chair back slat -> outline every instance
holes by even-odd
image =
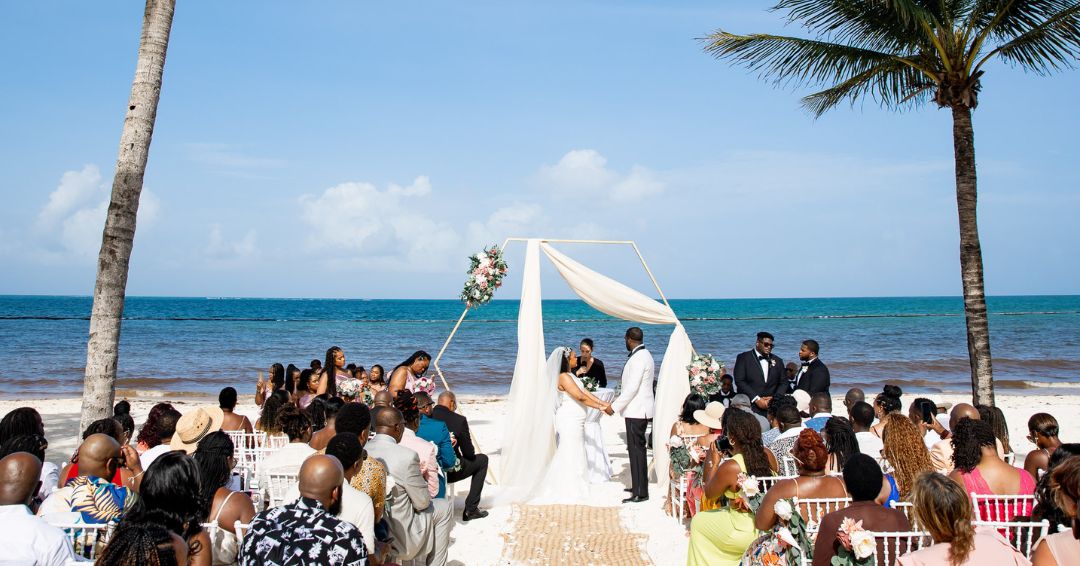
[[[916,527],[916,521],[914,513],[914,506],[912,502],[896,501],[890,501],[889,506],[890,508],[902,511],[912,527]]]
[[[59,528],[66,534],[76,556],[93,561],[107,544],[115,527],[113,523],[90,524],[78,523],[50,523],[55,527]]]
[[[759,477],[760,487],[762,494],[766,493],[770,489],[781,481],[785,480],[794,479],[799,476],[777,476]]]
[[[1046,535],[1049,529],[1049,522],[1045,519],[1040,522],[1016,522],[994,521],[973,521],[972,525],[977,528],[983,527],[995,529],[1010,542],[1010,544],[1030,559],[1033,555],[1035,544]]]
[[[800,514],[809,522],[820,523],[821,519],[826,514],[846,508],[851,502],[851,498],[807,498],[800,499],[798,505]]]
[[[1017,517],[1029,517],[1036,503],[1034,495],[982,495],[971,492],[970,497],[973,505],[974,517],[976,521],[984,521],[1007,522],[1012,521]]]
[[[268,484],[266,487],[269,507],[275,507],[280,506],[286,503],[286,496],[293,487],[298,485],[297,473],[270,473],[268,476]]]
[[[878,566],[893,566],[900,556],[920,549],[931,544],[932,540],[928,533],[917,531],[902,531],[898,532],[872,532],[877,546],[877,551],[874,562]]]

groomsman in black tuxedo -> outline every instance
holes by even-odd
[[[818,357],[819,345],[815,340],[810,339],[802,342],[799,353],[799,357],[802,363],[800,369],[792,383],[794,389],[802,389],[812,396],[817,393],[829,394],[830,382],[830,373],[827,367]]]
[[[789,382],[784,375],[784,364],[782,359],[772,353],[774,338],[769,332],[759,332],[754,349],[742,353],[737,356],[733,372],[737,392],[749,396],[753,411],[761,415],[765,415],[769,400],[774,396],[788,393]]]

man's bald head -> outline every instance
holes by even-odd
[[[42,463],[36,456],[26,452],[17,452],[0,459],[0,505],[27,505],[39,488]]]
[[[375,416],[375,429],[376,433],[385,434],[395,438],[395,441],[400,441],[404,427],[404,419],[400,411],[393,407],[387,407],[379,410]]]
[[[115,458],[120,458],[122,454],[119,443],[113,438],[105,434],[93,434],[85,439],[79,449],[78,456],[79,474],[83,476],[92,476],[111,479],[115,471],[115,466],[109,467]]]
[[[865,394],[863,390],[859,388],[852,388],[846,393],[844,403],[849,409],[859,402],[865,402]]]
[[[341,464],[335,457],[324,455],[313,455],[304,461],[298,474],[299,490],[302,496],[320,501],[327,510],[333,508],[336,501],[340,500],[340,492],[344,477],[344,472]]]
[[[393,398],[388,390],[381,390],[375,394],[373,402],[373,406],[378,407],[391,407],[393,400]]]
[[[950,414],[950,430],[954,430],[961,419],[966,418],[970,418],[974,420],[979,420],[980,418],[978,410],[972,405],[964,403],[960,403],[954,406]]]
[[[438,398],[438,404],[448,409],[453,410],[455,409],[456,401],[456,396],[453,392],[449,391],[443,391]]]

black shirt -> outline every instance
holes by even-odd
[[[588,376],[596,379],[600,387],[607,387],[607,380],[603,362],[597,358],[593,357],[592,365],[587,372],[578,375],[578,377],[583,377]]]

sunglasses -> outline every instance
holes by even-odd
[[[770,348],[774,346],[774,343],[772,342],[763,342],[761,343],[763,347],[770,347]]]

